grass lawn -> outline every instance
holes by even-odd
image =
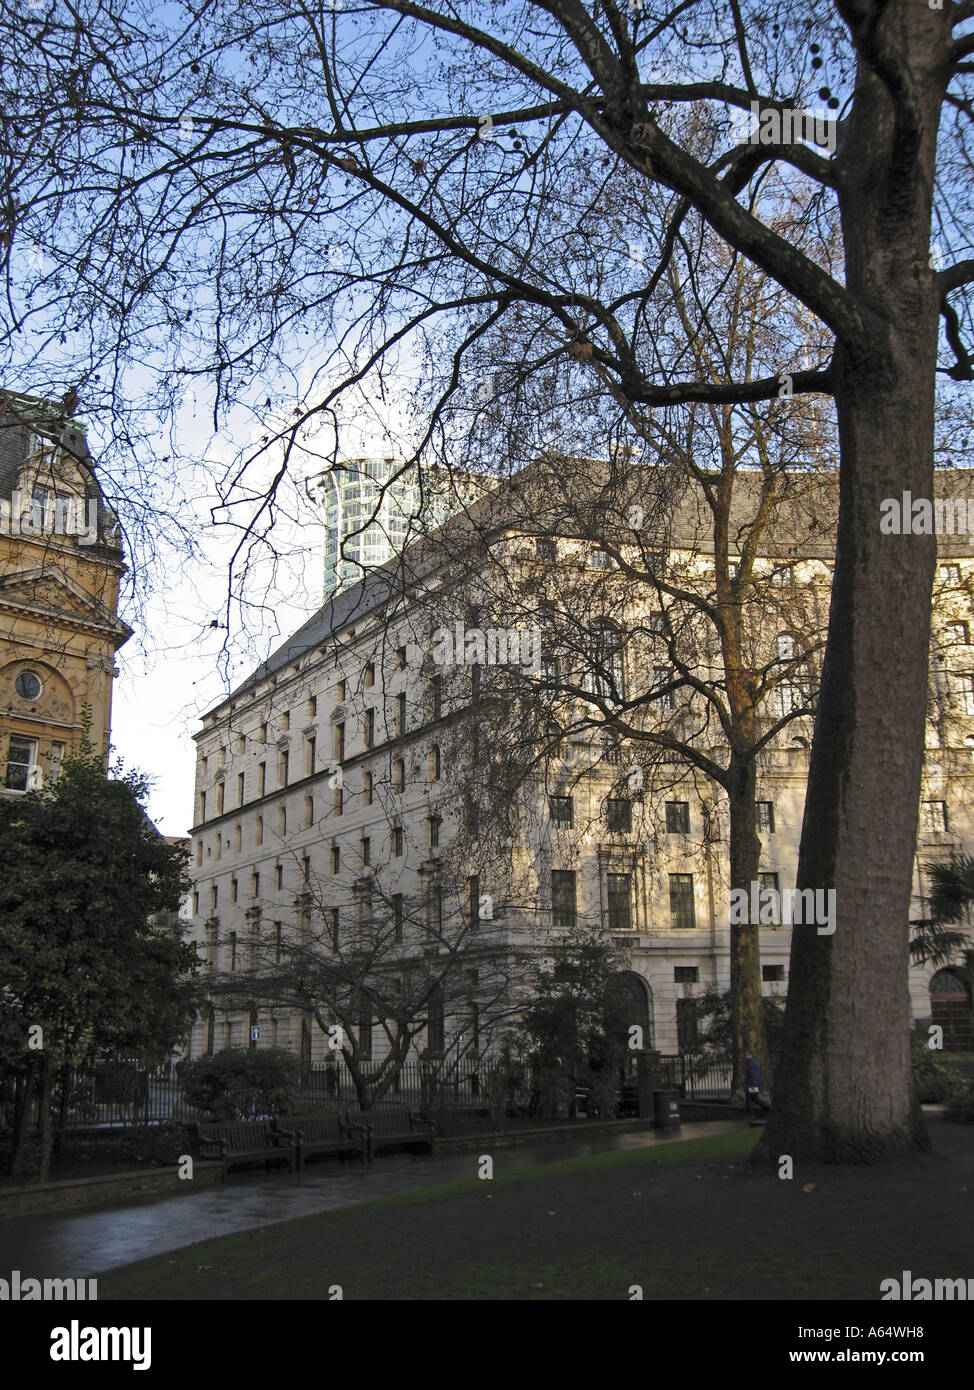
[[[337,1284],[346,1300],[626,1300],[636,1284],[645,1299],[878,1299],[880,1280],[910,1268],[917,1276],[974,1277],[974,1128],[938,1121],[930,1126],[936,1153],[918,1159],[862,1168],[797,1168],[793,1181],[743,1167],[758,1130],[546,1164],[500,1174],[492,1180],[459,1181],[209,1241],[100,1275],[99,1299],[328,1299]]]

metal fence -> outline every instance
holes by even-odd
[[[678,1090],[684,1099],[721,1099],[730,1097],[732,1085],[732,1067],[729,1060],[707,1059],[685,1054],[661,1055],[660,1062],[669,1086]]]
[[[55,1124],[62,1118],[66,1129],[118,1127],[194,1121],[204,1117],[188,1103],[176,1065],[151,1068],[127,1062],[105,1062],[82,1072],[72,1072],[63,1077],[54,1098]],[[442,1106],[473,1110],[488,1110],[498,1065],[490,1062],[457,1070],[411,1061],[406,1063],[377,1101],[374,1087],[369,1087],[370,1102],[383,1109],[427,1110]],[[731,1064],[676,1054],[660,1057],[667,1083],[687,1099],[729,1097],[731,1086]],[[358,1096],[352,1076],[343,1058],[333,1063],[304,1069],[298,1090],[300,1104],[358,1106]],[[509,1078],[504,1081],[504,1106],[527,1109],[531,1102],[531,1079],[526,1075],[518,1082]],[[13,1088],[0,1086],[0,1129],[10,1129],[13,1116]],[[379,1077],[381,1062],[360,1064],[366,1078]],[[34,1094],[29,1125],[35,1130],[39,1123],[39,1098]]]

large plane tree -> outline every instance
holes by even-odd
[[[216,416],[241,401],[269,417],[263,448],[291,442],[309,417],[332,421],[350,387],[410,375],[429,421],[416,448],[455,441],[497,388],[524,446],[558,442],[556,424],[600,430],[610,405],[621,428],[686,402],[749,403],[792,391],[833,397],[841,451],[841,505],[831,616],[809,781],[797,886],[836,890],[839,922],[833,936],[795,932],[788,1019],[767,1151],[856,1160],[923,1142],[910,1105],[907,976],[909,898],[922,760],[934,537],[880,534],[883,498],[933,495],[935,379],[970,380],[969,241],[973,0],[842,0],[807,11],[766,0],[592,0],[489,2],[210,0],[157,8],[146,0],[19,1],[1,9],[6,375],[127,427],[114,433],[137,451],[138,392],[166,412],[207,382]],[[824,361],[801,347],[761,376],[700,381],[657,321],[655,293],[691,215],[775,280],[831,344]],[[617,189],[645,183],[666,194],[663,223],[626,228],[615,216]],[[534,424],[517,414],[524,382],[570,379],[564,413]],[[271,514],[245,456],[224,481],[230,500],[256,499],[262,528]],[[777,229],[785,206],[822,231],[817,250]],[[699,157],[700,128],[722,135],[716,154]],[[500,383],[482,366],[493,354]]]

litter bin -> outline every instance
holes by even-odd
[[[661,1090],[653,1092],[653,1109],[654,1127],[666,1130],[677,1129],[681,1127],[678,1092],[674,1090]]]

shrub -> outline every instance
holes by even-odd
[[[964,1087],[964,1078],[955,1066],[938,1055],[937,1051],[928,1047],[925,1032],[914,1032],[911,1036],[911,1050],[914,1081],[920,1103],[930,1104],[941,1103],[950,1099]]]
[[[974,1084],[968,1084],[966,1088],[955,1092],[948,1102],[945,1112],[945,1117],[950,1120],[961,1123],[974,1123]]]
[[[300,1074],[300,1062],[288,1051],[281,1049],[230,1048],[190,1064],[183,1073],[183,1088],[188,1103],[214,1120],[263,1117],[292,1110],[297,1102]]]

